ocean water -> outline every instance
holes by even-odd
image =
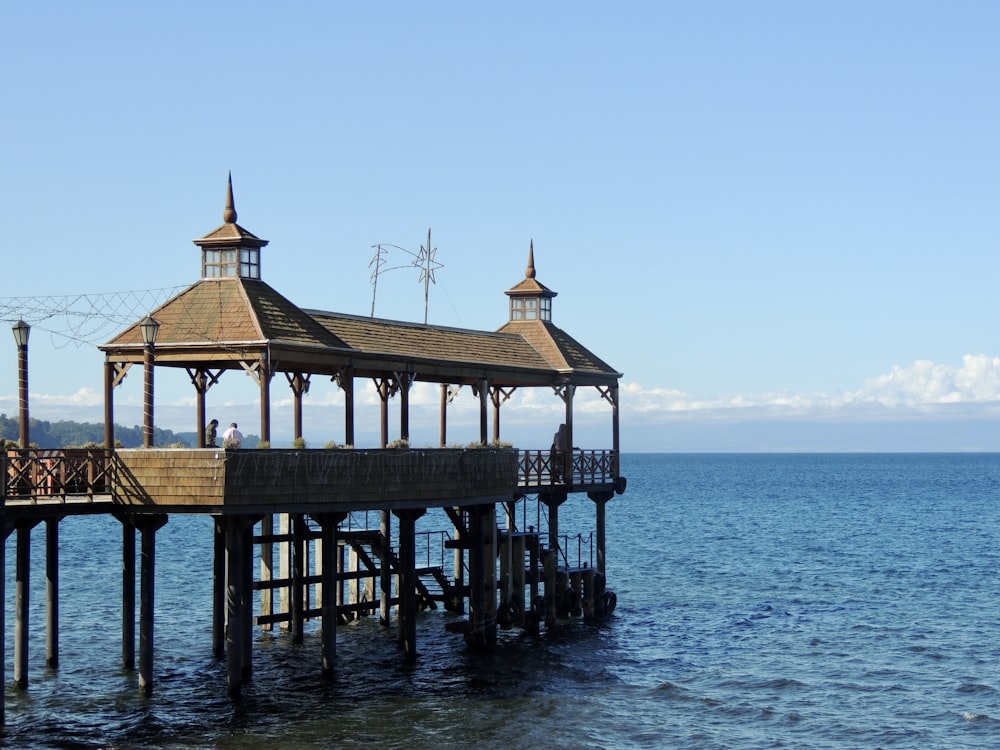
[[[155,687],[152,696],[139,694],[135,673],[120,669],[120,526],[107,518],[67,518],[61,525],[60,667],[44,665],[44,539],[42,526],[33,535],[30,686],[25,691],[8,684],[2,746],[50,748],[394,748],[536,747],[555,748],[997,748],[1000,738],[1000,455],[930,455],[673,455],[634,454],[622,457],[629,490],[607,505],[608,584],[619,596],[614,616],[599,624],[568,622],[536,638],[503,631],[494,650],[475,653],[443,628],[452,615],[432,610],[419,616],[417,660],[408,663],[395,644],[395,632],[368,620],[338,628],[337,676],[330,684],[320,681],[320,634],[314,625],[299,646],[278,631],[254,633],[254,676],[238,703],[226,697],[224,663],[211,657],[211,521],[199,517],[175,517],[157,534]],[[594,506],[581,496],[562,506],[561,532],[590,532]],[[14,536],[7,540],[7,680],[12,679]]]

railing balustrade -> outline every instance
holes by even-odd
[[[55,450],[18,448],[5,450],[3,457],[3,485],[2,500],[64,500],[69,497],[102,495],[109,492],[109,457],[111,452],[102,448],[82,448]]]
[[[519,487],[524,488],[541,488],[564,484],[572,486],[608,484],[613,484],[617,478],[617,453],[612,450],[589,450],[573,449],[571,457],[571,475],[565,478],[561,477],[560,467],[552,450],[525,450],[519,452]]]

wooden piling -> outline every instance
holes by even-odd
[[[14,683],[19,688],[27,688],[28,681],[29,614],[30,608],[30,533],[37,521],[17,521],[15,592]]]
[[[212,652],[214,657],[220,659],[225,656],[226,600],[226,526],[223,516],[213,516],[214,523],[213,534],[213,544],[214,548],[213,561],[212,627]]]
[[[226,575],[226,655],[228,692],[230,697],[237,698],[241,696],[243,679],[243,643],[244,632],[241,624],[244,617],[242,592],[243,588],[243,549],[245,537],[240,519],[236,517],[225,517]]]
[[[122,526],[122,663],[123,669],[130,670],[135,669],[135,617],[136,595],[136,530],[129,518],[125,516],[118,516]]]
[[[59,518],[46,519],[46,611],[47,615],[46,624],[46,666],[50,668],[58,667],[59,655]]]

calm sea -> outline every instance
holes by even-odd
[[[472,653],[443,628],[450,616],[440,611],[421,614],[416,663],[404,661],[393,634],[370,620],[338,628],[337,678],[327,685],[319,680],[319,633],[313,626],[300,646],[278,632],[255,634],[253,681],[238,704],[225,697],[225,664],[212,658],[210,634],[211,526],[207,519],[175,517],[157,535],[155,693],[140,696],[135,674],[120,669],[120,526],[104,518],[68,518],[60,525],[62,574],[60,668],[45,668],[43,528],[34,532],[30,688],[6,687],[7,724],[0,742],[9,747],[98,748],[680,748],[1000,748],[1000,455],[634,455],[623,458],[629,490],[608,505],[608,585],[619,595],[615,616],[601,625],[567,624],[536,639],[505,631],[492,653]],[[590,501],[577,497],[562,507],[561,531],[590,531],[593,511]],[[7,680],[13,673],[13,536],[7,542]]]

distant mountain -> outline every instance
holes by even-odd
[[[29,419],[29,439],[32,445],[45,449],[52,449],[90,444],[102,445],[104,441],[104,423],[83,423],[72,421],[61,421],[53,422]],[[197,442],[195,432],[179,433],[154,427],[154,446],[194,447]],[[129,448],[141,447],[143,442],[143,426],[127,427],[115,424],[115,439],[122,447]],[[0,437],[16,442],[19,437],[19,420],[8,418],[6,414],[0,414]]]

